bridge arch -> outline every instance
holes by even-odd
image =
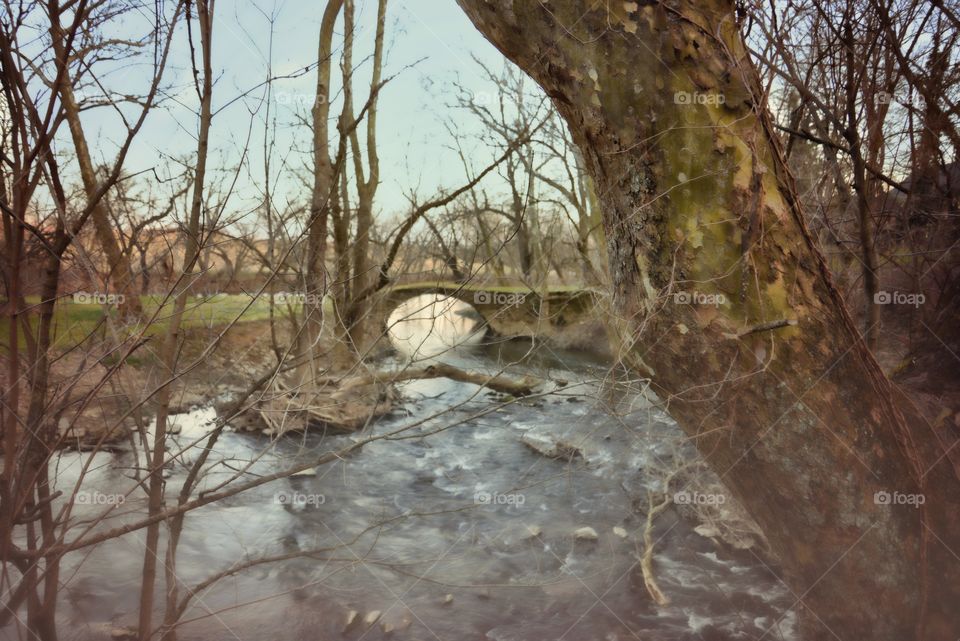
[[[593,289],[559,286],[555,286],[539,292],[525,287],[511,287],[449,282],[422,282],[395,285],[386,289],[380,300],[378,324],[384,328],[388,316],[400,304],[413,297],[426,294],[438,294],[460,300],[472,306],[490,329],[500,336],[522,336],[549,335],[565,328],[594,320],[599,320],[605,296],[602,292]]]

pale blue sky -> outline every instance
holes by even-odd
[[[471,91],[493,94],[497,88],[480,76],[474,57],[498,71],[505,62],[500,53],[479,34],[453,0],[389,0],[387,22],[387,56],[383,76],[398,74],[381,93],[378,132],[382,182],[377,207],[388,217],[406,210],[404,194],[417,185],[421,199],[430,197],[440,186],[454,187],[465,181],[460,161],[446,148],[451,142],[443,121],[454,118],[467,134],[478,132],[477,123],[465,112],[448,108],[445,103],[454,101],[449,86],[456,78]],[[231,101],[215,118],[213,126],[213,166],[235,163],[250,135],[249,171],[242,174],[231,211],[247,211],[258,198],[257,190],[263,181],[263,89],[254,90],[246,99],[234,99],[266,79],[270,30],[266,14],[276,14],[273,43],[273,76],[294,74],[315,62],[318,32],[323,3],[298,0],[222,0],[217,3],[214,41],[215,111]],[[181,24],[166,78],[174,96],[150,116],[131,151],[125,169],[132,174],[159,165],[164,157],[184,157],[194,151],[198,99],[192,85],[185,28]],[[312,70],[297,77],[275,81],[271,117],[277,119],[275,148],[272,161],[280,199],[295,195],[300,186],[290,170],[281,170],[282,161],[292,168],[303,168],[311,142],[309,129],[297,121],[297,112],[307,117],[317,74]],[[110,158],[122,133],[116,129],[116,116],[106,107],[86,113],[86,128],[93,152],[105,161]],[[357,47],[354,64],[360,64],[371,52],[377,0],[357,0]],[[101,76],[112,90],[141,86],[146,82],[144,67],[128,65]],[[355,84],[356,103],[362,104],[369,77],[369,63],[360,67]],[[494,153],[477,145],[475,159],[477,168],[484,166]],[[116,28],[120,32],[144,28],[130,19]],[[334,59],[333,74],[339,74],[338,56]]]

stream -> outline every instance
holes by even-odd
[[[257,640],[562,641],[796,639],[795,599],[757,552],[730,548],[694,531],[698,523],[670,507],[657,517],[653,528],[655,577],[669,604],[656,606],[646,590],[638,562],[643,546],[647,492],[661,490],[660,470],[677,456],[694,457],[675,423],[638,391],[612,390],[610,364],[587,354],[558,350],[526,341],[487,341],[444,351],[438,358],[468,370],[535,376],[546,381],[542,392],[522,400],[510,399],[471,384],[435,379],[403,383],[395,410],[356,435],[311,433],[274,439],[255,434],[225,432],[211,455],[203,488],[214,488],[252,460],[244,481],[310,460],[356,439],[411,426],[396,438],[372,442],[350,455],[306,474],[281,479],[188,513],[175,569],[183,591],[219,571],[265,556],[282,555],[285,560],[251,566],[199,591],[181,620],[180,641]],[[62,639],[121,639],[119,628],[135,624],[145,534],[142,530],[66,557],[59,616]],[[90,465],[74,514],[81,518],[98,514],[130,488],[134,453],[62,453],[55,465],[56,485],[69,494],[84,462]],[[206,435],[216,414],[204,407],[173,417],[180,430],[172,446],[191,444]],[[143,491],[131,491],[98,529],[118,526],[147,512]],[[172,504],[197,447],[182,454],[167,477],[168,504]],[[536,443],[567,443],[580,451],[574,458],[550,458],[523,443],[524,438]],[[402,355],[383,365],[401,366]]]

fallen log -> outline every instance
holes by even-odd
[[[303,431],[313,426],[343,432],[351,432],[361,429],[373,419],[391,412],[397,397],[393,385],[406,381],[439,378],[447,378],[488,388],[496,392],[518,397],[530,395],[541,381],[528,377],[517,380],[499,374],[493,375],[471,372],[443,363],[437,363],[426,366],[387,372],[381,371],[370,371],[342,376],[327,376],[318,378],[312,386],[302,386],[294,390],[285,386],[277,379],[270,397],[255,404],[247,414],[257,419],[245,429],[258,429],[265,434],[274,436],[293,431]]]
[[[386,376],[390,383],[395,383],[410,380],[437,378],[448,378],[455,381],[469,383],[490,389],[497,392],[519,397],[526,396],[532,393],[539,381],[528,377],[519,380],[515,380],[499,374],[491,376],[479,373],[471,372],[443,363],[439,363],[420,368],[411,368]]]

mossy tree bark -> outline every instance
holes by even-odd
[[[935,434],[883,375],[849,316],[808,233],[766,113],[755,70],[746,55],[731,2],[713,0],[648,3],[581,0],[457,0],[481,32],[546,89],[566,121],[595,182],[602,209],[613,286],[628,362],[651,378],[657,392],[715,470],[761,525],[782,565],[786,583],[796,595],[805,639],[956,639],[960,634],[955,605],[960,596],[960,524],[958,468]],[[877,504],[882,492],[925,495],[924,506]]]

